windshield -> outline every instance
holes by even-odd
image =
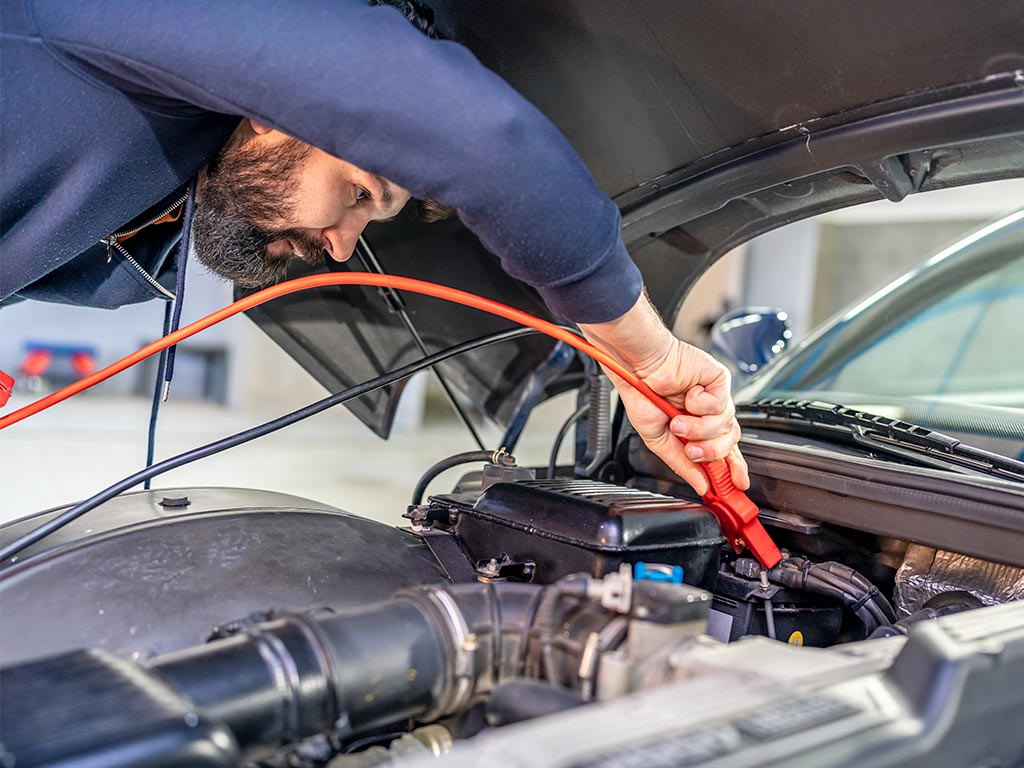
[[[970,444],[1014,458],[1024,458],[1024,210],[979,229],[906,272],[884,288],[849,309],[737,392],[737,403],[767,398],[792,398],[828,401],[907,421],[949,434]]]

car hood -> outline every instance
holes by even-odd
[[[462,42],[542,110],[562,130],[623,213],[623,238],[648,281],[653,301],[670,320],[698,276],[729,249],[772,227],[831,209],[882,198],[897,201],[916,191],[1017,175],[1024,142],[1024,17],[1014,3],[925,0],[899,3],[784,0],[776,3],[580,0],[528,0],[513,4],[445,0],[430,2],[443,34]],[[333,288],[286,297],[249,312],[252,319],[327,388],[336,391],[423,356],[395,303],[402,305],[430,352],[508,326],[506,322],[460,307],[413,295],[394,296],[371,289]],[[458,221],[426,225],[407,217],[368,229],[365,237],[383,271],[451,284],[553,319],[535,292],[502,272],[496,261]],[[553,342],[532,336],[466,355],[443,366],[451,385],[490,419],[504,425],[513,417],[528,374],[549,359]],[[377,435],[389,435],[401,384],[360,399],[350,407]],[[576,385],[581,371],[576,363],[543,389],[547,396]],[[352,269],[377,268],[365,258]],[[332,263],[322,270],[350,268]],[[302,265],[291,276],[310,272]]]

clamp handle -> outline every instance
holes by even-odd
[[[702,465],[709,480],[710,490],[701,499],[715,515],[734,550],[738,553],[748,547],[764,568],[774,567],[782,558],[780,551],[758,519],[758,508],[747,495],[733,484],[729,467],[723,459]]]

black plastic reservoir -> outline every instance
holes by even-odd
[[[545,584],[569,573],[586,572],[598,577],[618,569],[621,564],[643,562],[682,566],[685,583],[709,589],[713,584],[724,539],[717,521],[705,506],[646,491],[586,480],[556,478],[552,480],[533,480],[492,485],[474,498],[465,493],[434,497],[431,503],[447,507],[455,519],[454,530],[468,554],[475,560],[499,559],[503,554],[513,561],[531,561],[537,564],[535,580]]]

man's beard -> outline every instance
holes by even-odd
[[[193,221],[192,240],[195,253],[200,262],[221,277],[242,287],[257,288],[279,282],[285,275],[288,264],[294,257],[315,265],[323,260],[324,248],[319,240],[301,229],[277,230],[262,226],[258,222],[287,220],[295,204],[292,193],[303,164],[312,150],[310,146],[293,139],[271,148],[246,143],[245,137],[236,132],[218,153],[201,175]],[[268,253],[267,246],[277,241],[290,241],[296,249],[292,254],[273,256]]]

